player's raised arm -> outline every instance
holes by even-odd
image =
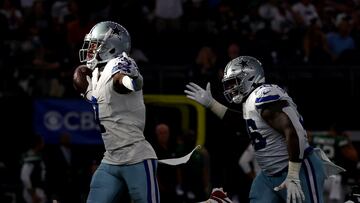
[[[190,83],[186,85],[187,90],[186,88],[184,91],[187,97],[191,99],[196,101],[205,107],[208,108],[220,118],[222,119],[224,116],[228,108],[225,106],[221,104],[213,98],[211,92],[210,85],[209,81],[207,84],[206,89],[204,89],[198,85],[192,82],[190,82]]]
[[[187,90],[186,88],[184,91],[187,97],[198,102],[199,103],[210,110],[227,124],[230,126],[245,126],[245,122],[242,115],[242,112],[228,108],[214,99],[212,96],[209,81],[207,84],[206,89],[204,89],[198,85],[192,82],[190,82],[190,83],[186,85]]]
[[[126,53],[123,53],[122,56],[116,59],[114,68],[112,70],[113,80],[114,90],[119,93],[122,94],[126,94],[135,91],[141,90],[143,85],[143,79],[134,60],[128,56],[127,55]]]

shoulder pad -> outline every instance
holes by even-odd
[[[286,93],[283,89],[276,85],[269,84],[265,84],[256,89],[255,96],[255,105],[257,108],[261,107],[261,105],[272,102],[280,100]]]

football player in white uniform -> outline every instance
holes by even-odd
[[[265,84],[265,79],[262,64],[256,58],[249,56],[241,56],[230,61],[225,68],[222,81],[224,86],[224,92],[225,96],[230,103],[234,103],[242,105],[242,112],[229,109],[212,98],[209,82],[205,90],[193,82],[186,85],[185,93],[187,97],[196,101],[209,109],[226,122],[230,122],[238,125],[242,123],[246,126],[255,151],[255,157],[262,171],[257,175],[252,184],[249,196],[251,202],[283,202],[284,200],[288,202],[323,202],[322,192],[324,179],[331,173],[336,173],[343,169],[331,163],[322,152],[309,146],[305,129],[303,128],[301,115],[298,113],[296,105],[284,90],[278,86],[273,84]],[[335,170],[330,171],[330,168]]]
[[[93,175],[90,186],[90,191],[87,199],[87,203],[109,203],[118,202],[118,199],[122,192],[128,190],[130,196],[133,201],[137,203],[156,203],[160,202],[157,182],[156,177],[157,157],[152,147],[145,138],[143,133],[145,124],[145,108],[142,89],[143,80],[135,61],[127,55],[130,50],[130,36],[127,30],[122,26],[117,23],[109,21],[104,21],[95,25],[85,37],[83,46],[79,52],[80,61],[86,64],[87,68],[92,70],[91,76],[82,77],[82,81],[74,81],[74,85],[76,89],[80,89],[78,84],[84,83],[88,84],[86,91],[80,93],[92,104],[95,114],[95,118],[98,122],[105,147],[105,152],[101,163]]]

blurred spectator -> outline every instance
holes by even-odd
[[[156,23],[157,32],[159,33],[168,32],[175,32],[179,30],[180,30],[181,24],[181,18],[183,15],[183,1],[181,0],[155,0],[155,8],[154,12]]]
[[[333,124],[329,129],[329,130],[322,134],[318,133],[310,133],[310,142],[313,146],[321,148],[332,162],[346,169],[346,172],[342,173],[330,178],[326,179],[324,187],[325,189],[325,196],[328,201],[333,202],[339,203],[344,202],[344,198],[346,194],[347,190],[349,186],[349,179],[351,183],[354,178],[353,175],[357,176],[356,175],[356,171],[354,174],[354,170],[356,170],[356,164],[358,160],[358,156],[357,152],[348,136],[344,131],[340,130],[336,124]]]
[[[217,57],[216,63],[216,67],[215,65],[216,70],[213,70],[219,73],[216,73],[221,75],[216,76],[217,77],[221,77],[217,79],[220,79],[220,82],[223,76],[223,70],[226,64],[226,62],[230,60],[235,58],[241,54],[239,53],[243,53],[246,52],[242,49],[243,47],[240,48],[240,43],[236,40],[232,40],[234,41],[230,41],[227,43],[224,42],[223,48],[224,46],[224,51],[218,53],[220,54],[217,54],[216,52],[216,59]],[[243,43],[242,46],[245,46]],[[221,72],[221,74],[220,73],[218,72]],[[222,89],[222,84],[221,87]]]
[[[345,200],[347,201],[344,203],[360,203],[360,185],[357,185],[352,187],[350,192],[348,196],[347,196]]]
[[[295,19],[298,25],[303,26],[305,27],[310,26],[311,22],[315,19],[317,19],[316,23],[318,23],[320,27],[322,24],[317,11],[315,7],[312,3],[312,0],[300,0],[299,2],[295,3],[292,7],[295,17]]]
[[[37,49],[36,50],[34,58],[32,62],[33,64],[33,68],[36,69],[43,69],[44,72],[47,72],[58,69],[60,68],[60,64],[55,57],[55,50],[52,50],[50,47],[46,46],[42,46]]]
[[[61,83],[59,79],[57,78],[52,78],[50,81],[50,88],[51,86],[49,94],[50,97],[58,98],[62,98],[64,96],[65,92],[65,86],[62,84]]]
[[[20,29],[23,23],[23,15],[20,10],[20,9],[17,8],[14,3],[13,0],[3,0],[2,3],[0,10],[0,13],[6,17],[9,30],[10,30],[12,39],[19,39],[19,35],[21,31]]]
[[[35,0],[32,5],[31,10],[29,14],[25,20],[25,25],[28,30],[35,36],[38,36],[43,43],[48,40],[48,36],[51,26],[51,21],[50,14],[44,2],[40,0]]]
[[[269,49],[271,56],[271,64],[276,65],[281,65],[285,64],[286,65],[290,63],[294,63],[293,57],[296,55],[296,50],[299,49],[299,42],[302,37],[302,33],[299,34],[296,25],[294,17],[294,13],[291,8],[290,4],[285,0],[281,1],[277,1],[276,8],[273,16],[268,22],[273,37],[269,37],[269,40],[273,40],[273,44],[271,44],[271,49]],[[297,33],[295,36],[293,33]],[[266,33],[264,37],[266,39]],[[297,37],[296,35],[301,35]]]
[[[150,40],[144,40],[144,44],[150,43],[150,45],[148,53],[153,55],[154,60],[150,59],[154,62],[160,64],[178,64],[185,61],[183,57],[186,53],[181,49],[184,45],[185,40],[184,34],[182,21],[183,13],[183,0],[154,0],[155,4],[152,10],[151,19],[150,23],[153,26],[147,27],[146,31],[151,30],[154,32],[149,32]],[[143,38],[142,34],[139,38]],[[141,30],[140,33],[144,33]]]
[[[9,29],[8,22],[6,16],[2,13],[0,11],[0,24],[3,26],[0,26],[0,33],[2,33],[3,40],[0,41],[0,55],[2,56],[0,59],[0,71],[4,72],[3,73],[1,77],[2,82],[6,78],[2,78],[6,75],[8,75],[9,70],[6,71],[5,67],[4,67],[6,62],[9,60],[9,52],[8,54],[9,47],[7,43],[6,42],[8,41],[9,37]],[[2,88],[2,86],[0,86],[0,91]]]
[[[67,132],[63,132],[60,136],[59,145],[55,145],[53,150],[49,152],[49,162],[48,166],[49,186],[52,191],[52,198],[62,203],[76,203],[80,202],[80,196],[78,178],[79,180],[78,168],[77,164],[79,161],[74,153],[74,150],[71,141],[71,135]]]
[[[10,172],[11,171],[14,169],[10,167],[3,161],[3,157],[0,156],[0,178],[1,182],[0,187],[0,202],[11,203],[16,203],[16,192],[14,188],[13,189],[14,184],[16,187],[17,182],[15,182]]]
[[[242,28],[239,23],[239,17],[240,17],[239,13],[235,12],[235,8],[231,6],[231,2],[229,1],[221,1],[217,9],[219,9],[214,13],[213,20],[215,23],[215,33],[218,38],[223,39],[223,41],[227,42],[230,40],[238,39],[241,31],[242,33]]]
[[[355,44],[354,40],[350,34],[352,29],[352,25],[351,16],[348,16],[350,15],[343,13],[341,13],[336,16],[335,24],[336,26],[336,30],[327,34],[327,39],[329,46],[331,54],[332,53],[334,60],[341,60],[341,57],[345,57],[344,54],[350,53],[346,51],[349,51],[355,49]]]
[[[176,167],[163,164],[160,163],[157,170],[158,182],[160,194],[161,202],[177,202],[178,199],[176,195],[175,190],[177,183],[177,169]],[[154,146],[155,151],[159,159],[166,159],[175,157],[175,150],[174,146],[171,142],[171,136],[170,129],[168,125],[164,123],[160,123],[155,126],[155,132],[156,142]]]
[[[313,65],[327,65],[331,63],[332,61],[332,57],[329,48],[328,43],[326,38],[326,34],[322,31],[320,26],[315,22],[316,20],[311,23],[311,24],[307,29],[304,38],[303,47],[304,45],[304,62]]]
[[[241,22],[241,31],[245,38],[240,41],[242,47],[247,53],[243,55],[252,55],[262,59],[263,63],[268,63],[270,64],[278,62],[276,58],[277,58],[277,54],[275,50],[277,48],[277,44],[276,44],[278,36],[276,34],[271,28],[270,22],[261,17],[258,11],[258,5],[254,5],[248,9],[246,14],[242,17]],[[273,52],[274,57],[271,56]]]
[[[180,165],[180,170],[178,182],[177,193],[180,197],[181,195],[184,202],[199,202],[205,199],[209,196],[211,187],[210,182],[210,168],[209,155],[207,150],[203,145],[199,150],[195,150],[190,159],[188,163],[184,165]],[[181,156],[185,155],[192,150],[195,145],[196,139],[196,134],[191,130],[186,132],[180,137],[178,138],[177,149],[177,153]]]
[[[278,2],[278,0],[267,0],[266,2],[259,6],[259,13],[260,17],[261,17],[270,22],[271,21],[274,19],[278,12],[277,6]]]
[[[276,11],[270,23],[271,23],[271,29],[277,33],[280,34],[282,39],[288,38],[287,34],[295,27],[295,22],[294,18],[293,13],[290,6],[287,1],[282,1],[284,2],[279,2],[276,6]]]
[[[204,84],[208,81],[213,81],[216,76],[217,78],[216,72],[218,68],[218,57],[213,48],[209,46],[204,46],[202,47],[201,47],[197,54],[195,61],[195,62],[192,66],[189,73],[190,79],[193,80],[199,81],[200,84]]]
[[[33,4],[35,0],[20,0],[20,3],[19,1],[21,9],[24,13],[25,19],[28,16],[32,8]]]
[[[209,2],[205,0],[189,0],[184,2],[184,15],[183,19],[187,24],[187,32],[189,32],[196,37],[200,37],[209,32],[209,26],[208,28],[209,18],[209,11],[208,4]]]
[[[64,0],[58,0],[54,1],[51,7],[51,15],[53,22],[53,23],[58,24],[64,24],[65,18],[65,16],[69,15],[69,10],[68,3],[69,5],[68,1]]]
[[[353,28],[351,34],[353,38],[355,41],[355,45],[357,49],[360,47],[360,9],[358,9],[354,11],[352,16],[353,20]]]
[[[90,16],[91,14],[86,8],[88,7],[82,7],[78,1],[74,0],[69,0],[68,8],[69,8],[70,13],[65,18],[65,27],[68,47],[70,48],[68,52],[73,53],[70,58],[70,61],[74,64],[78,63],[79,59],[78,58],[78,51],[81,47],[83,43],[84,37],[91,29],[95,23],[90,20]]]
[[[234,42],[232,43],[230,43],[227,50],[228,58],[227,62],[228,61],[231,60],[239,56],[240,56],[240,48],[238,43]]]
[[[247,36],[247,39],[251,39],[250,40],[254,38],[257,32],[265,28],[266,24],[266,21],[260,16],[258,11],[258,7],[254,6],[253,6],[251,7],[250,7],[246,14],[241,18],[241,25],[242,29],[241,31],[243,35]]]
[[[31,142],[31,146],[29,150],[25,153],[22,160],[21,173],[20,179],[21,179],[23,186],[23,198],[26,203],[47,203],[47,197],[45,189],[46,189],[46,168],[44,160],[42,156],[42,151],[44,147],[44,143],[43,139],[40,135],[36,135]]]
[[[357,0],[326,0],[328,1],[324,1],[324,3],[329,9],[329,7],[334,9],[338,12],[350,13],[351,12],[359,6],[359,1]],[[318,3],[323,1],[317,1]]]

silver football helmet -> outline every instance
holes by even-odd
[[[256,87],[264,83],[265,79],[264,73],[261,62],[255,58],[250,56],[239,56],[229,62],[226,66],[224,71],[224,75],[222,81],[224,89],[224,94],[226,99],[231,103],[233,102],[238,104],[242,102],[244,98],[250,94]]]
[[[93,70],[98,64],[105,63],[114,58],[121,55],[124,52],[129,54],[131,46],[131,40],[130,36],[128,32],[124,27],[119,24],[115,22],[109,21],[105,21],[96,24],[90,31],[89,33],[85,35],[84,42],[82,47],[79,51],[79,57],[81,63],[85,62],[88,67]]]

